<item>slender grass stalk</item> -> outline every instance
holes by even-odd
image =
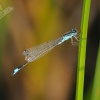
[[[100,44],[99,46],[98,55],[97,60],[95,73],[93,86],[92,93],[92,95],[91,100],[100,100]]]
[[[85,64],[86,50],[87,35],[88,26],[89,16],[90,8],[91,0],[84,0],[83,7],[82,19],[81,24],[81,32],[80,37],[79,48],[78,61],[77,76],[76,92],[76,100],[83,100],[83,96],[84,84],[84,78],[85,68]]]

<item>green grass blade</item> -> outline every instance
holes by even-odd
[[[84,0],[83,9],[82,17],[81,26],[81,31],[80,38],[79,47],[78,62],[77,75],[77,79],[76,94],[76,100],[83,100],[83,96],[84,84],[84,77],[85,67],[85,63],[86,49],[87,35],[88,26],[89,16],[90,8],[91,0]]]
[[[91,100],[100,100],[100,44],[99,46],[98,55],[97,60],[95,73],[94,80],[92,93],[92,97]]]

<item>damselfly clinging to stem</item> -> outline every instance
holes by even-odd
[[[13,75],[14,75],[21,69],[28,64],[28,63],[40,58],[41,57],[47,53],[51,50],[56,46],[59,45],[65,41],[71,39],[72,46],[74,44],[73,40],[73,36],[77,41],[79,41],[78,38],[78,34],[77,30],[73,28],[71,31],[66,33],[59,38],[56,39],[49,42],[44,43],[39,45],[35,47],[34,47],[24,50],[23,55],[25,56],[25,60],[28,61],[19,67],[15,68],[12,74]]]

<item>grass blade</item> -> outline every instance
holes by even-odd
[[[84,0],[83,9],[82,17],[81,26],[81,32],[79,46],[78,62],[77,74],[77,78],[76,91],[76,100],[83,100],[83,96],[84,84],[84,79],[85,65],[86,50],[87,35],[88,26],[89,16],[90,8],[91,0]]]
[[[100,44],[99,47],[97,59],[96,67],[94,79],[93,88],[92,92],[92,96],[91,100],[100,100]]]

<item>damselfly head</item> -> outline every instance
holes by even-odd
[[[64,37],[71,36],[76,36],[77,34],[77,30],[74,28],[73,27],[71,31],[66,33],[63,35]]]
[[[77,34],[77,30],[74,28],[72,28],[71,32],[71,36],[76,36]]]

